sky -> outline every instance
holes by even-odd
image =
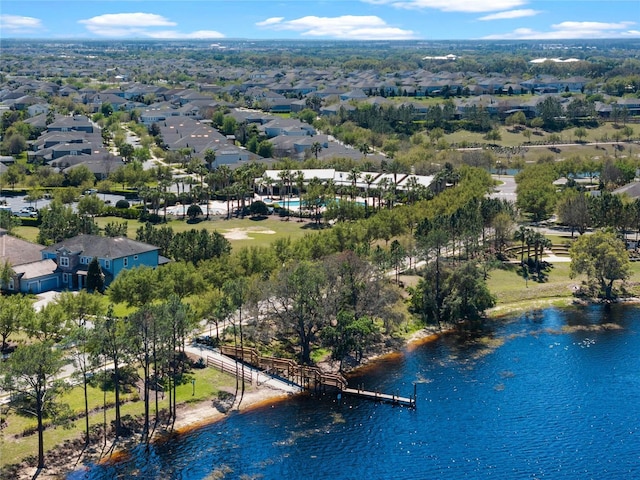
[[[320,0],[128,0],[1,0],[0,5],[0,38],[87,39],[257,39],[413,40],[537,39],[544,40],[619,38],[640,38],[640,0]]]

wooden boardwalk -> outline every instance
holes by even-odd
[[[344,394],[369,400],[377,402],[386,403],[403,406],[411,408],[416,408],[416,399],[415,395],[411,397],[404,397],[392,394],[387,394],[376,392],[350,388],[346,388],[342,390]]]
[[[324,372],[317,367],[300,365],[292,360],[274,357],[262,356],[253,348],[242,348],[224,345],[219,348],[221,353],[262,370],[266,373],[283,377],[306,390],[325,391],[328,387],[344,394],[368,400],[413,408],[416,408],[416,398],[415,383],[413,396],[408,397],[365,390],[361,388],[348,388],[347,381],[342,375]],[[226,369],[231,374],[231,368]]]

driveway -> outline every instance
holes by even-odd
[[[498,184],[495,188],[493,193],[489,194],[491,198],[497,198],[515,202],[517,198],[516,193],[516,184],[514,176],[508,175],[492,175],[492,178],[498,182]]]

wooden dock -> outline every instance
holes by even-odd
[[[415,395],[412,397],[404,397],[392,394],[387,394],[371,391],[349,388],[345,388],[341,392],[344,394],[369,400],[377,402],[388,403],[394,405],[404,406],[416,409],[416,399]]]
[[[416,409],[416,386],[415,383],[413,396],[407,397],[396,395],[364,390],[364,385],[357,388],[348,388],[347,381],[342,375],[324,372],[315,366],[300,365],[292,360],[260,355],[256,349],[222,345],[219,350],[223,355],[231,357],[272,375],[280,376],[294,383],[304,390],[320,392],[332,389],[344,394],[368,400]],[[226,372],[231,373],[231,369],[227,368]]]

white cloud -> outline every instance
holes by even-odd
[[[223,38],[226,36],[221,33],[216,31],[204,30],[197,31],[188,33],[183,33],[175,31],[148,31],[145,33],[147,37],[157,39],[210,39]]]
[[[178,24],[160,15],[148,13],[136,12],[138,13],[126,13],[106,14],[79,21],[79,23],[84,24],[88,30],[94,34],[106,37],[136,37],[162,39],[185,39],[224,38],[223,34],[219,32],[210,30],[203,30],[187,33],[174,30],[158,30],[154,27],[172,27]]]
[[[29,33],[43,28],[42,24],[40,19],[32,17],[4,14],[0,14],[0,29],[12,33]]]
[[[485,21],[498,20],[519,18],[526,17],[534,16],[543,12],[531,9],[519,9],[517,10],[505,11],[487,15],[479,18],[478,20]]]
[[[511,32],[504,34],[496,34],[487,36],[482,38],[491,40],[496,39],[546,39],[607,38],[631,37],[640,36],[640,31],[629,29],[636,23],[629,21],[615,23],[595,22],[580,22],[566,21],[551,26],[552,30],[544,32],[534,30],[530,28],[519,28]]]
[[[285,17],[272,17],[261,22],[257,22],[255,26],[267,26],[277,24],[283,21]]]
[[[257,26],[274,30],[299,32],[302,36],[347,39],[408,39],[416,37],[412,30],[405,30],[387,25],[384,20],[376,16],[358,16],[346,15],[338,17],[326,17],[308,16],[286,21],[281,17],[270,18],[264,21],[256,23]]]
[[[138,13],[128,13],[106,14],[93,17],[89,19],[79,21],[79,23],[85,24],[89,30],[106,28],[110,28],[115,26],[122,27],[138,27],[138,28],[162,26],[175,26],[176,23],[168,20],[164,17],[160,15],[155,14],[136,12]]]
[[[435,9],[447,12],[457,12],[476,13],[508,10],[528,4],[528,0],[362,0],[367,3],[376,4],[387,4],[398,8],[413,9]]]

